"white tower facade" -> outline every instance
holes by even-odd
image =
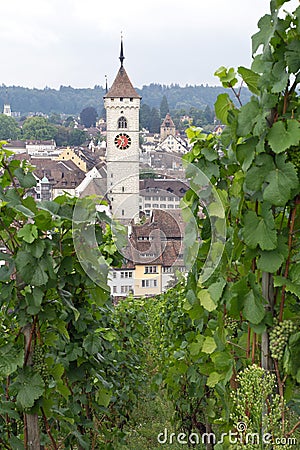
[[[7,116],[11,117],[12,115],[10,104],[4,104],[3,114]]]
[[[113,217],[125,223],[129,224],[132,219],[137,219],[139,215],[139,118],[140,102],[141,98],[133,87],[123,66],[124,57],[123,54],[123,44],[121,41],[121,51],[120,56],[121,66],[115,79],[110,89],[104,97],[104,105],[106,110],[107,132],[106,162],[107,166],[107,193],[111,206],[111,210]]]

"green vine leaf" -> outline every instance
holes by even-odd
[[[267,136],[267,139],[272,150],[277,154],[283,152],[293,145],[298,145],[300,140],[300,124],[297,120],[287,119],[285,123],[283,121],[279,121],[273,124]]]
[[[36,225],[32,224],[26,224],[18,231],[17,236],[19,237],[23,237],[23,240],[28,243],[32,243],[34,240],[38,238],[38,229]]]
[[[224,124],[228,124],[228,112],[233,109],[234,109],[234,105],[230,98],[228,94],[224,93],[225,94],[219,94],[217,100],[215,104],[215,110],[217,118]]]
[[[298,179],[297,172],[294,166],[291,162],[285,162],[285,155],[278,155],[276,158],[276,169],[270,171],[267,176],[265,180],[269,183],[265,189],[263,193],[263,197],[265,201],[267,201],[276,206],[283,206],[287,203],[290,198],[291,190],[297,188],[298,184]]]
[[[246,244],[249,248],[254,249],[258,246],[263,250],[274,250],[277,245],[277,235],[273,216],[272,211],[265,208],[262,212],[261,216],[259,216],[253,211],[246,211],[244,222],[245,224],[243,232],[244,239]]]
[[[211,372],[209,376],[206,383],[208,387],[212,387],[211,388],[215,387],[217,383],[221,380],[222,380],[223,376],[223,375],[216,372]]]
[[[294,73],[298,72],[299,68],[300,54],[299,42],[296,41],[298,40],[292,40],[287,46],[287,50],[285,56],[289,69],[291,73]]]
[[[16,382],[17,388],[18,393],[16,398],[17,402],[21,405],[22,408],[31,408],[34,404],[35,400],[41,397],[44,391],[44,386],[45,388],[44,382],[40,374],[34,372],[26,368],[17,378]]]
[[[276,275],[275,277],[274,275],[274,286],[276,287],[280,287],[285,286],[286,291],[287,291],[295,295],[299,298],[300,298],[300,284],[298,284],[294,282],[289,279],[285,278],[286,277]]]
[[[216,343],[213,337],[207,336],[204,341],[202,348],[202,352],[209,354],[212,354],[215,350],[217,347]]]
[[[198,297],[200,301],[200,303],[206,310],[210,312],[216,309],[217,307],[217,305],[213,300],[209,292],[205,289],[201,289],[198,294]]]
[[[239,67],[238,68],[238,72],[241,76],[249,89],[253,94],[259,95],[259,91],[257,87],[260,77],[260,75],[252,70],[241,66]]]
[[[259,104],[257,98],[252,97],[251,101],[245,105],[241,107],[238,115],[238,119],[237,136],[247,136],[251,131],[253,127],[256,122],[259,115]]]
[[[15,170],[14,174],[17,178],[19,180],[20,184],[23,188],[30,188],[36,186],[36,179],[31,172],[25,173],[23,169],[21,168],[19,168]]]
[[[263,319],[265,315],[265,309],[261,297],[257,297],[252,290],[245,297],[243,313],[245,318],[251,323],[254,324],[259,324]]]
[[[239,81],[236,77],[236,73],[234,68],[231,68],[227,69],[226,67],[222,66],[215,71],[214,75],[218,77],[225,88],[232,87]]]
[[[6,377],[10,375],[15,372],[18,367],[22,367],[24,360],[24,351],[15,347],[10,343],[0,348],[0,377]]]
[[[282,254],[278,252],[277,248],[276,250],[266,251],[261,251],[260,253],[260,257],[257,262],[257,268],[265,272],[274,273],[280,268],[284,260],[284,258]]]
[[[89,335],[83,340],[83,346],[86,351],[90,354],[95,354],[101,351],[102,349],[102,341],[100,336],[93,334]]]
[[[275,169],[275,165],[271,156],[267,154],[259,154],[254,161],[254,165],[250,168],[246,174],[245,181],[245,185],[249,190],[253,192],[258,191],[261,189],[263,183],[264,183],[267,176],[271,170]]]
[[[260,30],[252,36],[252,54],[255,54],[259,47],[262,45],[266,48],[276,28],[277,22],[277,18],[270,15],[265,15],[258,21],[258,26]]]

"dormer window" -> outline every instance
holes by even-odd
[[[126,130],[127,126],[127,119],[123,116],[121,116],[118,120],[118,128],[121,129],[121,128],[123,129],[125,128]]]

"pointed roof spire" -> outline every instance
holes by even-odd
[[[107,75],[105,75],[105,91],[106,95],[108,91],[108,84]]]
[[[120,56],[119,58],[121,63],[121,67],[123,67],[123,62],[125,58],[123,52],[123,36],[121,31],[121,41]]]
[[[123,37],[121,33],[121,45],[120,56],[119,58],[121,62],[121,66],[113,83],[111,87],[108,91],[104,96],[104,98],[123,98],[121,97],[128,98],[141,98],[141,96],[137,93],[132,84],[129,78],[123,65],[123,61],[125,58],[123,52]]]

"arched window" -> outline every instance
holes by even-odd
[[[125,117],[123,116],[121,116],[118,120],[118,126],[119,130],[121,128],[127,128],[127,121]]]

